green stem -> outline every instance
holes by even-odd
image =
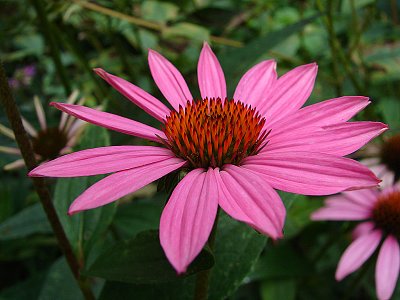
[[[50,54],[54,62],[55,67],[62,83],[64,87],[65,92],[67,96],[71,94],[71,87],[64,67],[61,60],[61,53],[56,41],[55,37],[52,31],[52,25],[47,18],[47,16],[41,0],[30,0],[36,12],[39,21],[40,29],[42,30],[50,49]]]
[[[206,300],[208,297],[209,278],[210,278],[212,268],[198,273],[197,277],[196,278],[196,284],[195,289],[194,300]],[[214,249],[217,228],[219,216],[219,208],[218,210],[214,224],[210,235],[208,241],[208,245],[211,251]]]
[[[45,180],[40,177],[32,178],[35,189],[39,197],[44,210],[56,237],[60,248],[65,256],[66,260],[86,299],[95,299],[95,298],[87,282],[80,277],[79,270],[79,265],[74,253],[53,205],[50,194],[47,188]],[[34,155],[33,149],[27,134],[22,124],[20,113],[10,89],[6,75],[1,60],[0,63],[0,94],[1,102],[4,108],[23,158],[28,169],[31,170],[37,166],[37,162]]]

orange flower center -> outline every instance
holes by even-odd
[[[62,149],[67,145],[68,139],[65,132],[61,131],[56,127],[48,128],[44,130],[39,131],[37,137],[33,138],[32,142],[33,146],[33,149],[35,153],[41,156],[42,161],[53,159],[59,156]]]
[[[373,210],[373,218],[378,227],[382,228],[386,233],[392,234],[399,238],[400,238],[400,190],[397,190],[380,196]]]
[[[178,156],[188,161],[193,168],[221,167],[225,164],[233,164],[238,165],[245,157],[257,154],[265,144],[264,142],[269,132],[263,129],[266,120],[258,114],[255,109],[238,101],[226,100],[223,104],[220,98],[214,99],[215,98],[207,99],[208,98],[197,101],[188,102],[185,108],[180,107],[179,112],[173,111],[167,118],[163,130],[166,135],[168,140],[163,143]]]
[[[395,172],[397,178],[399,178],[400,176],[400,154],[399,156],[400,150],[400,134],[399,134],[392,137],[383,144],[381,151],[381,160],[388,168],[394,172]]]

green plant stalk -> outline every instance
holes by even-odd
[[[50,54],[54,62],[55,67],[65,90],[66,96],[69,96],[72,90],[64,67],[61,60],[61,53],[56,41],[55,37],[52,31],[52,24],[48,21],[46,13],[41,0],[30,0],[37,14],[39,22],[39,28],[43,33],[48,44],[50,49]]]
[[[194,300],[204,300],[208,299],[208,295],[209,279],[211,274],[212,268],[211,269],[200,272],[198,274],[196,278],[196,284],[195,289]],[[213,251],[215,243],[216,234],[218,222],[220,211],[219,207],[218,209],[212,230],[211,232],[208,241],[208,245],[211,251]]]
[[[39,197],[44,210],[56,237],[59,246],[65,256],[67,262],[85,298],[89,300],[95,299],[95,298],[87,282],[80,277],[79,269],[79,265],[68,239],[63,228],[53,204],[44,178],[36,177],[37,178],[32,178],[35,189]],[[0,99],[4,108],[23,158],[28,169],[30,170],[34,169],[37,165],[32,146],[27,134],[22,124],[20,113],[13,96],[1,61],[0,62]]]

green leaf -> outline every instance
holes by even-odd
[[[26,208],[8,219],[0,224],[0,240],[7,240],[26,237],[32,234],[43,233],[51,233],[51,229],[41,205],[37,203]]]
[[[40,293],[39,300],[46,300],[50,299],[65,300],[73,299],[78,300],[83,299],[82,294],[64,258],[63,258],[56,261],[50,268]]]
[[[228,297],[240,286],[256,262],[261,252],[265,245],[267,238],[246,225],[230,218],[230,217],[221,212],[217,230],[215,250],[214,249],[215,265],[211,271],[209,299],[224,299]],[[169,299],[180,300],[193,299],[196,276],[189,276],[164,284],[143,284],[137,285],[118,282],[106,282],[100,298],[101,300],[116,299],[160,299],[158,300]],[[162,271],[155,271],[159,273]]]
[[[202,42],[204,41],[208,41],[210,35],[209,30],[201,26],[195,24],[184,22],[182,22],[169,27],[162,31],[164,38],[183,37],[190,39],[195,40]]]
[[[154,21],[164,23],[168,21],[176,19],[178,15],[179,7],[171,3],[167,2],[163,2],[153,1],[148,0],[143,2],[142,7],[142,14],[145,19]]]
[[[91,185],[104,177],[100,176],[93,177],[63,178],[58,180],[54,195],[54,204],[67,236],[76,252],[82,257],[83,251],[88,252],[93,244],[106,230],[112,221],[116,207],[114,203],[88,211],[82,212],[72,216],[67,215],[68,209],[73,200],[83,192]],[[89,126],[86,130],[78,149],[85,149],[108,145],[109,141],[108,134],[106,130],[102,128],[94,126]]]
[[[311,223],[310,214],[319,207],[321,206],[321,202],[316,199],[312,199],[306,196],[302,195],[286,193],[280,193],[281,196],[286,205],[287,213],[284,230],[284,237],[289,238],[297,234],[306,226]],[[288,201],[290,201],[290,205],[287,205]]]
[[[293,280],[271,280],[261,283],[261,296],[262,300],[273,300],[277,299],[294,300],[296,295],[296,282]]]
[[[157,193],[157,195],[150,199],[137,199],[130,203],[125,203],[118,206],[117,212],[113,221],[113,228],[124,238],[133,238],[140,232],[151,229],[156,230],[159,228],[159,222],[164,204],[167,198],[164,193]]]
[[[294,250],[287,244],[279,244],[273,247],[268,247],[265,252],[258,261],[253,271],[250,276],[252,280],[267,279],[287,279],[309,275],[312,271],[312,264],[307,261],[307,259]]]
[[[400,131],[400,99],[398,98],[393,97],[393,98],[386,97],[381,99],[379,103],[379,109],[382,113],[385,122],[389,125],[390,129],[392,132],[396,131]]]
[[[120,242],[104,252],[93,264],[86,273],[88,275],[103,278],[108,280],[125,282],[130,283],[155,283],[176,280],[180,278],[167,259],[160,244],[158,231],[152,230],[140,233],[133,239]],[[204,249],[189,267],[187,272],[182,276],[187,276],[210,268],[214,265],[213,255],[208,251]]]
[[[211,274],[209,294],[209,299],[224,299],[230,296],[242,283],[244,279],[251,270],[257,261],[261,252],[265,246],[267,238],[265,236],[258,233],[253,229],[247,225],[233,219],[221,212],[217,229],[215,250],[214,254],[216,262]]]

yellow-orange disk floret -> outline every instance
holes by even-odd
[[[206,99],[208,98],[197,101],[188,102],[185,108],[180,107],[179,112],[173,111],[167,118],[163,130],[166,135],[168,140],[163,143],[174,152],[177,156],[187,160],[193,168],[221,167],[225,164],[233,164],[237,165],[247,156],[257,154],[265,144],[265,140],[269,132],[263,129],[265,122],[265,118],[262,118],[255,109],[238,101],[226,100],[223,102],[219,98]]]

